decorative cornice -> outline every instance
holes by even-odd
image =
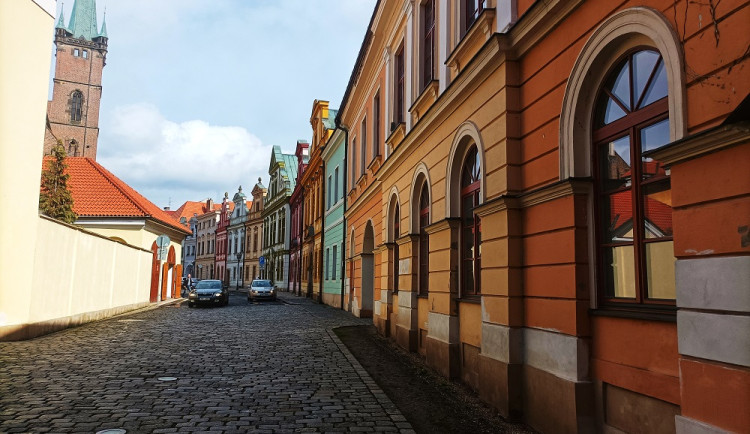
[[[453,229],[457,228],[460,224],[460,218],[450,217],[452,218],[445,218],[425,227],[425,232],[430,235],[440,232],[447,229]]]
[[[652,151],[644,152],[644,156],[652,158],[662,163],[667,167],[739,144],[750,142],[750,120],[730,125],[721,125],[681,139]]]
[[[397,239],[396,242],[399,246],[405,245],[410,243],[414,243],[418,242],[419,238],[419,234],[407,234]]]

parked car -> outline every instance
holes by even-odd
[[[228,305],[228,290],[224,289],[220,280],[202,280],[196,283],[194,288],[190,293],[188,297],[188,306],[192,308],[197,304],[203,304],[224,306]]]
[[[275,287],[270,280],[264,280],[256,279],[251,282],[247,297],[248,302],[263,299],[277,300],[276,290]]]

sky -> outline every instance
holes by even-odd
[[[231,198],[240,184],[247,194],[260,176],[266,186],[272,146],[277,144],[285,153],[293,153],[298,139],[311,140],[312,130],[309,121],[314,99],[327,100],[333,109],[339,107],[375,4],[375,0],[96,0],[99,27],[105,11],[109,44],[103,76],[97,161],[158,206],[176,209],[187,200],[202,201],[210,197],[219,202],[226,191]],[[67,25],[74,0],[58,1],[57,18],[63,8]]]

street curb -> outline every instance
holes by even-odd
[[[101,319],[101,321],[108,321],[114,319],[145,312],[156,309],[162,307],[167,306],[181,302],[187,300],[186,298],[182,298],[170,299],[158,302],[142,308],[136,309],[130,311],[124,312],[120,314],[106,318]]]
[[[333,329],[327,328],[326,332],[352,366],[359,377],[384,410],[401,434],[409,434],[416,433],[412,426],[398,408],[378,385],[335,333]]]

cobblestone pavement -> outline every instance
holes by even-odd
[[[232,295],[229,307],[189,309],[186,304],[176,304],[86,325],[29,341],[0,343],[0,432],[95,432],[106,429],[125,429],[128,433],[161,432],[413,432],[409,423],[331,331],[332,327],[369,323],[341,311],[283,293],[279,302],[248,304],[242,295]]]

